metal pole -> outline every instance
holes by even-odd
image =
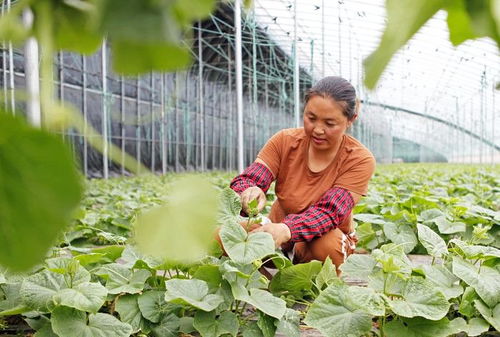
[[[104,41],[102,47],[101,51],[102,63],[102,86],[103,90],[102,97],[103,110],[102,123],[103,147],[103,175],[104,179],[108,179],[109,175],[108,168],[108,135],[107,122],[108,118],[107,95],[107,58],[106,41]]]
[[[151,114],[152,117],[151,122],[151,129],[152,127],[151,134],[151,170],[154,175],[155,171],[155,127],[156,123],[154,102],[155,93],[154,78],[154,73],[151,73],[151,79],[150,83],[151,91],[151,104],[150,102]]]
[[[87,107],[87,95],[86,91],[87,83],[87,76],[86,72],[87,70],[86,61],[86,57],[82,55],[82,70],[83,74],[82,83],[82,105],[84,125],[83,126],[84,139],[83,146],[83,162],[84,176],[88,178],[88,145],[87,140],[89,136],[88,135],[87,122],[88,124]]]
[[[322,77],[325,77],[325,10],[324,5],[325,7],[325,2],[326,1],[322,0],[322,6],[321,4],[322,12],[322,22],[321,26],[322,32],[321,31],[322,37]]]
[[[38,44],[35,38],[31,37],[26,42],[24,50],[25,73],[26,87],[28,95],[27,102],[27,113],[28,121],[33,125],[39,127],[41,126],[41,114],[39,96],[40,92],[39,63],[38,64],[39,55]],[[34,19],[32,10],[28,8],[23,11],[23,22],[26,27],[31,27]]]
[[[13,51],[13,47],[11,42],[8,43],[9,49],[8,48],[9,56],[9,79],[10,101],[10,108],[12,113],[15,114],[15,91],[14,93],[15,88],[14,75],[15,77],[14,70],[14,66],[13,62],[14,58]],[[7,11],[9,11],[11,7],[11,0],[7,0]]]
[[[243,132],[243,94],[242,71],[242,40],[241,17],[241,0],[235,0],[235,18],[236,40],[235,56],[236,68],[236,80],[237,102],[237,111],[238,117],[237,121],[238,131],[238,171],[241,172],[244,170],[244,164],[243,157],[244,153]]]
[[[165,123],[166,123],[165,116],[165,82],[164,84],[165,78],[165,76],[162,72],[161,77],[161,131],[161,140],[162,162],[162,174],[165,175],[167,170],[166,161],[166,144]]]
[[[121,98],[120,96],[121,104],[120,103],[121,108],[121,175],[125,175],[125,141],[126,143],[125,135],[126,137],[125,123],[125,80],[123,76],[121,76],[120,87]]]
[[[201,171],[205,171],[206,167],[205,158],[205,115],[204,106],[203,83],[203,67],[202,40],[201,23],[202,22],[198,21],[198,57],[199,71],[198,75],[199,79],[199,101],[200,123],[200,136],[201,158]]]
[[[300,117],[299,94],[299,65],[298,56],[297,33],[297,0],[294,0],[294,74],[293,72],[294,80],[294,109],[295,123],[295,127],[300,127]]]

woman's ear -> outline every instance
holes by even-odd
[[[357,112],[348,122],[348,128],[350,128],[354,122],[355,122],[358,117],[358,116]]]

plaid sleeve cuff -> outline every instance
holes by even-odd
[[[256,186],[262,189],[265,194],[270,186],[273,180],[273,175],[271,171],[264,165],[260,163],[253,163],[248,167],[239,175],[232,180],[229,187],[239,194],[240,194],[249,187]]]
[[[285,217],[283,221],[290,229],[292,242],[309,241],[316,237],[318,237],[338,226],[351,212],[354,205],[354,201],[349,191],[343,188],[335,187],[327,191],[318,202],[312,205],[302,213],[298,214],[290,214]]]

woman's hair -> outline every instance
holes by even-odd
[[[358,111],[359,101],[356,97],[356,92],[354,87],[344,78],[336,76],[329,76],[322,79],[306,92],[305,99],[305,104],[307,104],[310,99],[315,96],[320,96],[324,98],[330,98],[337,102],[342,107],[344,115],[350,120],[354,118]]]

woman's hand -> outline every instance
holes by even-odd
[[[247,189],[241,193],[240,198],[242,206],[242,210],[246,213],[249,214],[249,210],[248,203],[253,200],[256,199],[258,203],[257,208],[260,213],[265,206],[266,202],[266,197],[262,189],[256,186],[255,186],[247,188]]]
[[[250,233],[262,232],[266,232],[271,234],[275,242],[276,248],[281,247],[281,245],[287,242],[291,239],[291,234],[290,230],[286,224],[282,223],[269,223],[265,224],[254,230]]]

